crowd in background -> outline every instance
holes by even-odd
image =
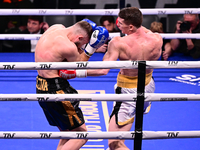
[[[0,28],[0,34],[41,34],[45,32],[48,28],[50,26],[48,20],[46,23],[43,16],[0,16],[1,21]],[[46,8],[55,9],[53,8],[78,9],[74,7],[80,3],[80,0],[76,0],[72,2],[62,0],[56,1],[58,0],[31,0],[33,1],[27,0],[0,0],[0,9],[29,9]],[[163,39],[162,56],[161,60],[166,60],[175,53],[181,53],[186,56],[189,56],[194,59],[200,59],[200,39],[174,39],[170,40]],[[34,49],[37,43],[37,40],[23,40],[19,41],[13,40],[0,40],[0,52],[34,52]],[[177,24],[174,24],[174,33],[200,33],[200,29],[199,16],[198,14],[194,15],[184,15],[181,19],[177,20]],[[97,23],[107,28],[109,32],[120,32],[116,26],[115,21],[117,17],[109,16],[102,16]],[[150,30],[153,32],[163,33],[167,33],[166,30],[166,24],[163,23],[162,20],[157,20],[150,23],[145,27],[150,26]],[[97,50],[97,52],[101,52],[105,53],[107,48],[107,43]],[[77,16],[76,20],[78,21],[87,16]],[[187,29],[181,29],[183,25],[187,26]]]

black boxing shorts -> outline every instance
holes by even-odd
[[[80,126],[85,123],[83,115],[81,110],[79,107],[79,101],[57,101],[53,102],[43,101],[39,101],[40,106],[41,106],[48,121],[50,125],[55,126],[57,126],[61,131],[71,130]],[[40,76],[37,76],[36,83],[36,93],[39,94],[78,94],[78,93],[75,89],[71,87],[68,81],[59,77],[53,78],[44,78]]]

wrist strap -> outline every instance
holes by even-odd
[[[87,77],[87,70],[76,70],[76,77],[81,78]]]
[[[85,54],[90,57],[94,54],[91,54],[85,50],[84,49]]]

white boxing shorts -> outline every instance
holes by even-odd
[[[111,115],[110,118],[114,115],[115,115],[116,124],[121,125],[125,125],[131,123],[135,122],[134,121],[136,109],[136,102],[124,101],[126,102],[114,102],[114,107]],[[115,89],[115,93],[118,94],[130,94],[137,93],[137,88],[129,88],[119,87],[116,83],[114,87]],[[153,79],[154,78],[151,78],[149,84],[148,83],[145,87],[145,93],[154,93],[155,89],[155,83]],[[144,102],[144,114],[148,113],[150,111],[151,103],[152,102]]]

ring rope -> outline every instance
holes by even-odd
[[[43,34],[0,34],[0,40],[39,40],[42,35]],[[187,34],[185,33],[176,33],[178,34],[170,33],[163,33],[159,34],[161,35],[163,39],[183,39],[187,38],[194,39],[200,39],[200,34],[198,33]],[[112,39],[113,37],[120,36],[120,32],[115,32],[117,33],[109,33],[109,38]]]
[[[117,16],[119,12],[119,9],[79,9],[0,9],[0,15],[91,15],[115,15]],[[154,8],[152,9],[140,9],[144,16],[145,15],[156,15],[181,14],[199,14],[200,12],[200,8]]]
[[[39,40],[42,35],[43,34],[0,34],[0,40]],[[109,33],[109,37],[110,39],[117,36],[120,36],[120,32],[116,32],[114,33]],[[198,35],[199,37],[200,39],[200,34]]]
[[[0,101],[136,101],[137,99],[137,95],[136,93],[134,94],[88,94],[0,94]],[[145,93],[145,101],[200,101],[200,94],[183,94],[155,93]]]
[[[137,69],[138,67],[138,62],[140,61],[88,61],[86,62],[1,62],[0,65],[0,70],[49,70],[68,69],[115,69],[120,68],[133,69]],[[158,61],[146,61],[146,66],[148,69],[151,68],[200,68],[200,61],[159,61],[159,64]]]
[[[134,131],[124,132],[125,131],[121,132],[117,131],[118,132],[47,132],[39,131],[41,132],[28,131],[30,132],[24,131],[3,131],[1,132],[0,133],[0,139],[134,139],[136,134]],[[200,138],[200,131],[144,131],[142,132],[143,136],[142,139],[165,139],[184,138]]]
[[[87,139],[134,139],[136,132],[97,132],[99,133],[91,132],[42,132],[24,132],[12,131],[6,132],[2,131],[4,132],[0,132],[0,138],[5,139],[47,139]],[[0,9],[0,15],[117,15],[120,9],[114,10],[107,10],[103,9],[102,11],[96,9],[97,12],[91,14],[91,12],[95,12],[93,8],[90,12],[89,10],[82,12],[84,10],[65,10],[61,11],[61,10],[54,12],[56,10],[51,10],[45,9],[39,10],[29,11],[29,9],[14,9],[7,11],[7,9]],[[200,138],[200,131],[156,131],[158,132],[152,131],[142,131],[143,139],[159,139],[182,138]],[[177,61],[167,61],[162,64],[155,64],[154,62],[150,62],[146,61],[147,65],[147,69],[152,67],[155,68],[189,68],[193,67],[196,68],[200,68],[197,63],[187,61],[183,62]],[[199,13],[200,9],[179,9],[146,9],[141,10],[144,15],[161,14],[178,14],[195,13]],[[177,94],[166,94],[167,98],[160,97],[159,101],[164,101],[168,100],[172,101],[181,100],[187,100],[190,95],[194,100],[200,99],[198,94],[181,94],[181,97],[177,98]],[[60,68],[55,66],[59,64],[49,63],[43,63],[36,66],[31,63],[30,65],[32,65],[30,70],[49,69],[54,69],[51,67],[53,66],[55,70]],[[90,69],[94,69],[91,67],[97,68],[92,65],[91,66],[87,63],[83,62],[74,62],[75,64],[70,65],[76,67],[70,69],[83,69],[87,68]],[[29,65],[25,66],[20,64],[16,67],[17,63],[13,62],[15,63],[11,65],[0,65],[0,69],[10,69],[15,70],[16,68],[21,70],[24,67],[29,67]],[[137,61],[130,61],[128,62],[133,63],[127,67],[134,68],[133,67],[137,68]],[[43,96],[36,100],[43,100],[44,99],[48,100],[48,97]],[[117,64],[118,68],[122,68],[126,67],[125,65],[119,67]],[[105,65],[99,67],[99,69],[103,69]],[[181,34],[179,38],[183,38],[183,34]],[[198,37],[195,35],[191,35],[195,38]],[[108,94],[105,94],[106,98],[107,99]],[[169,36],[163,37],[164,38],[169,38]],[[149,96],[153,96],[149,92]],[[28,97],[26,93],[26,101]],[[11,98],[3,98],[8,100]],[[27,10],[30,14],[27,14]],[[34,65],[36,68],[32,68]],[[112,67],[108,67],[108,69],[112,68]],[[65,94],[61,95],[65,97]],[[169,95],[173,95],[170,98]],[[152,98],[156,99],[156,96]],[[84,99],[82,97],[78,99]],[[113,96],[115,94],[110,94]],[[58,95],[55,96],[58,98]],[[133,97],[130,98],[133,100]],[[2,95],[6,96],[5,94]],[[187,36],[188,39],[188,33]],[[120,65],[124,64],[119,64]]]

